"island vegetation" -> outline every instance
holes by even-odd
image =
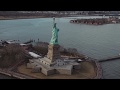
[[[47,56],[48,48],[48,44],[50,43],[44,42],[36,42],[36,44],[31,46],[29,45],[30,47],[26,49],[25,49],[18,44],[10,44],[3,46],[0,50],[0,68],[9,68],[22,60],[24,60],[28,61],[30,57],[28,53],[27,55],[27,51],[31,51],[44,57],[46,54]],[[62,46],[60,46],[60,50],[61,56],[66,56],[70,57],[81,58],[83,60],[85,60],[85,55],[81,54],[76,50],[78,49],[72,48],[65,48]]]
[[[20,45],[14,44],[10,44],[6,46],[1,49],[0,50],[0,68],[9,68],[13,66],[17,63],[22,60],[25,60],[25,51]]]
[[[62,56],[67,56],[72,57],[81,58],[83,61],[85,59],[85,55],[79,53],[77,49],[75,48],[64,48],[64,47],[60,45],[60,52]],[[47,55],[48,49],[48,44],[50,43],[44,42],[38,42],[33,46],[32,50],[35,51],[37,52],[35,53],[42,54],[43,56]]]

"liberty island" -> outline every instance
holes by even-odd
[[[59,29],[56,27],[56,23],[52,23],[55,25],[53,25],[52,36],[50,43],[48,46],[48,52],[47,57],[35,59],[30,59],[28,64],[27,62],[27,68],[32,68],[33,70],[31,71],[36,72],[41,72],[46,75],[50,75],[58,73],[56,74],[63,74],[72,75],[73,68],[74,69],[80,69],[80,64],[75,61],[77,60],[71,60],[73,61],[69,60],[65,61],[65,58],[61,58],[60,51],[60,47],[58,43],[58,33]]]
[[[65,78],[83,78],[81,75],[82,74],[81,69],[85,68],[87,68],[89,63],[88,61],[86,65],[84,64],[87,62],[83,62],[79,63],[77,61],[79,60],[72,58],[72,59],[64,57],[60,54],[60,46],[58,40],[58,34],[59,30],[56,25],[55,21],[54,21],[52,29],[52,36],[48,46],[48,51],[46,55],[47,56],[37,58],[29,59],[29,62],[27,62],[27,66],[23,67],[25,65],[18,66],[18,72],[22,73],[23,75],[25,74],[29,76],[33,75],[33,76],[37,74],[35,73],[39,74],[39,78],[40,78],[44,78],[42,77],[41,77],[41,73],[43,73],[46,77],[43,77],[45,78],[53,78],[48,76],[54,75],[54,78],[63,78],[65,74],[66,75],[68,76]],[[89,68],[93,68],[92,64]],[[27,73],[30,69],[31,71],[32,72]],[[88,76],[90,79],[89,74],[91,73],[88,73]],[[92,75],[93,77],[92,78],[96,75],[92,73],[94,75]],[[83,70],[87,72],[89,71],[87,71],[85,70],[87,69]],[[22,72],[22,69],[25,70],[23,71]],[[56,76],[58,75],[60,74],[60,76]],[[86,75],[84,77],[85,78],[88,78],[86,77],[85,77]],[[23,44],[22,44],[20,45],[25,45]],[[31,77],[30,77],[28,78],[33,78]],[[26,72],[24,72],[25,71],[26,69]],[[79,70],[77,71],[74,70]],[[76,74],[77,73],[79,74]]]
[[[52,19],[48,18],[39,18],[37,19],[33,19],[13,20],[9,20],[3,21],[5,20],[0,20],[0,32],[1,32],[0,36],[1,40],[5,40],[9,39],[13,40],[15,39],[19,39],[23,42],[30,39],[31,38],[35,40],[39,39],[46,42],[49,42],[48,48],[51,49],[51,47],[55,48],[54,45],[58,45],[56,48],[58,48],[59,50],[59,45],[60,45],[62,45],[66,47],[74,47],[82,53],[86,55],[92,57],[97,59],[95,60],[102,60],[107,58],[108,57],[114,56],[120,52],[119,43],[120,42],[119,37],[120,36],[119,33],[120,32],[119,27],[120,27],[119,23],[117,24],[110,24],[99,26],[97,24],[97,28],[96,26],[80,24],[79,25],[75,24],[69,23],[70,19],[62,18],[60,18],[57,24],[60,28],[61,32],[60,30],[59,37],[59,44],[58,43],[58,38],[55,40],[54,38],[50,40],[51,30],[48,28],[52,27],[50,23]],[[101,64],[103,71],[103,78],[120,78],[119,73],[120,75],[120,69],[119,71],[120,64],[119,66],[120,59],[118,59],[113,61],[107,62],[102,62]],[[56,61],[55,57],[56,58],[61,58],[59,53],[56,55],[49,54],[56,50],[51,50],[47,55],[47,52],[45,58],[51,58],[50,60]],[[26,68],[26,64],[23,71],[26,70],[26,72],[31,70],[31,71],[33,70],[34,71],[36,69],[24,69]],[[81,62],[80,65],[80,69],[82,69],[82,65],[85,62]],[[31,73],[29,71],[29,76],[31,74],[38,75],[35,73]],[[58,30],[54,36],[57,35],[56,37],[58,37]],[[91,16],[86,17],[85,15],[85,18],[91,18]],[[84,64],[83,66],[87,66],[89,65]],[[111,21],[114,23],[116,23],[116,21]],[[101,13],[101,19],[104,14],[102,15]],[[96,18],[98,17],[94,16],[92,17]],[[88,69],[85,69],[81,71],[84,71]],[[76,19],[74,18],[70,17],[72,18],[71,19]],[[6,61],[9,62],[10,60]],[[45,77],[48,78],[49,76]],[[9,12],[8,16],[10,14]],[[5,18],[3,17],[2,17],[3,19]],[[58,52],[58,50],[55,51]],[[92,23],[87,23],[90,24]],[[23,45],[25,44],[20,44]],[[39,75],[40,77],[40,72]],[[70,75],[71,76],[74,74]]]

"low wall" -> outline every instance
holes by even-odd
[[[63,69],[56,69],[56,73],[58,74],[62,74],[71,75],[72,73],[72,68],[71,70]]]
[[[46,76],[50,75],[55,74],[55,70],[54,69],[48,70],[42,67],[41,72],[45,74]]]
[[[89,57],[86,61],[94,62],[96,66],[96,70],[95,68],[96,72],[96,76],[92,79],[102,79],[102,68],[98,60],[97,60],[93,58],[91,58]]]
[[[94,61],[96,65],[97,69],[96,72],[97,70],[96,77],[93,79],[102,79],[102,69],[100,63],[96,61]]]

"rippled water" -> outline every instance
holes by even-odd
[[[98,59],[106,58],[111,56],[118,55],[120,52],[120,24],[115,24],[97,25],[99,26],[91,25],[77,24],[69,23],[70,18],[56,18],[57,26],[60,29],[59,34],[59,44],[64,46],[65,47],[69,47],[73,48],[74,47],[78,49],[79,51],[80,52],[88,56]],[[2,40],[9,39],[18,39],[22,41],[20,42],[23,42],[27,40],[32,39],[38,40],[38,37],[40,41],[44,41],[49,42],[51,38],[52,24],[52,18],[38,18],[36,19],[27,19],[9,20],[0,20],[0,39],[4,39]],[[116,61],[113,61],[102,63],[101,62],[104,74],[103,72],[104,79],[105,78],[120,78],[119,71],[120,71],[120,67],[119,65],[120,61],[118,60],[114,60]],[[90,18],[92,18],[91,16]],[[117,72],[119,73],[116,73]]]
[[[120,79],[120,59],[117,60],[113,61],[112,61],[101,63],[103,71],[103,79]]]

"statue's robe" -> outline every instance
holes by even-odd
[[[58,44],[58,33],[59,29],[56,27],[56,23],[53,27],[52,33],[52,37],[50,43],[53,44]]]

